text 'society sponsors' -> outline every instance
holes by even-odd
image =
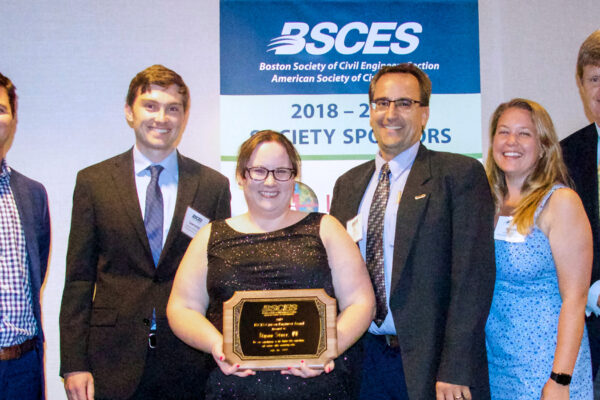
[[[434,88],[430,104],[430,119],[420,141],[430,148],[481,157],[481,111],[477,1],[353,1],[325,0],[315,1],[221,0],[220,32],[221,36],[220,49],[221,90],[220,111],[222,170],[234,180],[235,157],[241,143],[257,130],[270,129],[282,132],[295,144],[303,159],[303,181],[317,193],[321,211],[328,211],[328,202],[335,178],[352,166],[372,158],[378,149],[369,124],[368,86],[371,78],[382,66],[408,62],[415,63],[430,76]],[[243,212],[243,202],[234,192],[233,211]]]

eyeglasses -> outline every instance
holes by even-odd
[[[417,104],[422,105],[422,101],[415,100],[408,98],[389,99],[387,98],[381,98],[371,101],[371,107],[376,111],[385,111],[389,109],[391,103],[394,103],[394,107],[402,111],[407,111],[411,109],[413,104]]]
[[[277,168],[272,170],[262,167],[251,167],[249,168],[245,168],[250,178],[255,181],[262,181],[266,180],[270,172],[272,174],[275,180],[282,182],[288,181],[296,175],[296,170],[289,168]]]

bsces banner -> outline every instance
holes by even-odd
[[[479,64],[478,13],[476,0],[414,1],[321,0],[317,1],[221,0],[220,32],[221,108],[221,153],[224,172],[231,173],[239,145],[253,133],[264,128],[282,132],[295,144],[303,159],[303,181],[315,189],[319,197],[322,211],[328,211],[328,195],[337,176],[360,161],[373,158],[378,146],[369,125],[368,85],[372,77],[381,66],[409,62],[415,63],[428,74],[432,81],[433,93],[430,104],[430,119],[421,139],[423,144],[432,149],[481,157],[481,110]]]

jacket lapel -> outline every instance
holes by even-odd
[[[178,159],[179,179],[177,190],[177,195],[175,209],[174,213],[165,244],[159,262],[159,266],[168,250],[172,247],[174,242],[180,233],[183,225],[183,220],[188,207],[192,204],[195,196],[197,192],[199,183],[196,175],[191,171],[190,166],[186,159],[181,156],[178,151],[177,155]]]
[[[32,280],[32,287],[36,288],[40,288],[42,283],[40,280],[40,261],[38,257],[39,252],[37,238],[37,234],[35,230],[35,222],[33,213],[34,207],[32,203],[32,196],[27,187],[23,185],[18,174],[13,172],[10,179],[10,184],[21,222],[24,233],[26,243],[26,247],[29,258],[31,272],[30,277]]]
[[[390,292],[393,293],[403,272],[409,253],[418,231],[422,217],[427,206],[431,192],[431,188],[427,183],[430,179],[431,175],[429,151],[421,144],[406,182],[399,206],[397,215],[393,263],[392,278]]]
[[[145,229],[139,202],[134,174],[133,157],[133,152],[130,150],[115,159],[111,174],[120,202],[128,217],[130,223],[133,227],[140,242],[149,260],[151,265],[154,265],[150,248]]]
[[[599,208],[598,197],[598,178],[597,161],[598,157],[597,152],[597,148],[598,136],[595,124],[591,124],[586,130],[586,138],[587,144],[585,147],[586,151],[581,154],[582,159],[579,165],[581,165],[581,173],[584,177],[580,181],[591,184],[588,190],[590,194],[588,200],[591,204],[590,208],[595,211],[590,214],[594,215],[592,224],[598,225],[598,212]],[[584,192],[586,192],[586,188],[577,188]]]
[[[348,196],[346,201],[349,215],[348,220],[354,217],[358,212],[362,199],[375,170],[375,161],[373,160],[364,165],[364,167],[357,171],[356,179],[352,179],[350,187],[345,191]]]

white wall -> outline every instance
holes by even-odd
[[[53,229],[51,261],[43,298],[44,323],[47,340],[46,367],[49,399],[65,399],[58,373],[59,362],[58,317],[64,277],[65,259],[75,174],[79,169],[128,149],[133,144],[133,134],[124,121],[122,108],[129,81],[138,71],[153,63],[162,63],[183,75],[191,91],[192,103],[190,120],[180,148],[183,153],[215,168],[219,168],[219,17],[217,0],[180,0],[172,2],[140,0],[83,2],[66,0],[38,1],[0,0],[0,71],[12,79],[18,88],[19,102],[19,125],[14,144],[7,158],[10,165],[46,185],[49,195]],[[527,2],[512,0],[480,0],[480,31],[482,98],[482,118],[485,131],[491,114],[499,103],[517,96],[534,99],[546,107],[554,119],[559,135],[563,137],[587,123],[575,82],[575,62],[579,45],[593,30],[598,29],[597,0],[534,0]],[[487,131],[483,133],[484,146],[488,144]],[[234,118],[236,110],[223,110]]]
[[[535,0],[531,1],[503,0],[479,0],[480,20],[480,48],[483,138],[484,148],[488,145],[489,120],[497,105],[514,97],[525,97],[536,101],[546,108],[553,119],[559,137],[563,138],[591,122],[586,118],[576,82],[576,63],[579,47],[588,35],[600,28],[600,21],[597,15],[599,0],[580,0],[575,2],[564,0]]]
[[[86,166],[127,150],[134,143],[133,131],[127,126],[123,112],[124,101],[130,81],[137,72],[150,65],[160,63],[172,68],[183,76],[190,89],[192,97],[191,114],[180,148],[183,153],[212,167],[219,169],[218,105],[219,101],[219,16],[217,0],[199,2],[192,0],[169,2],[131,0],[75,1],[64,0],[38,1],[0,0],[0,71],[15,82],[19,99],[19,122],[13,146],[6,159],[12,167],[44,184],[48,191],[52,224],[52,245],[49,272],[43,293],[43,315],[46,338],[46,367],[48,399],[66,399],[59,373],[59,342],[58,317],[64,281],[65,262],[74,184],[77,171]]]

